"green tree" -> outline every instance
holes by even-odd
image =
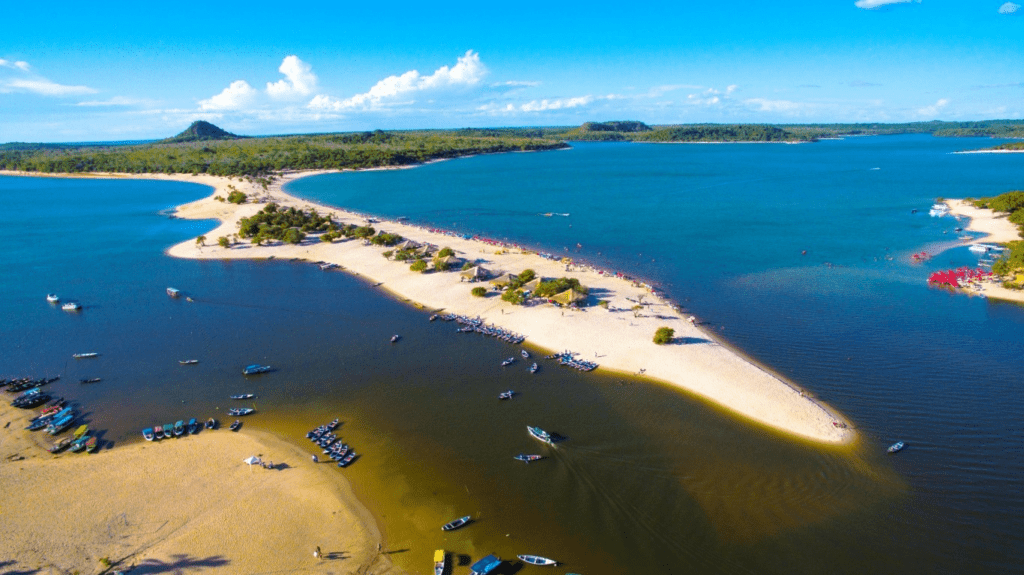
[[[292,244],[298,244],[305,238],[305,234],[296,228],[289,228],[284,232],[282,240],[286,242]]]
[[[455,254],[454,250],[449,247],[444,247],[438,252],[437,256],[441,258],[449,256],[454,256]]]
[[[533,269],[525,269],[518,275],[519,281],[523,284],[527,283],[535,279],[536,275]]]
[[[247,196],[243,193],[236,190],[229,193],[227,197],[227,201],[231,203],[237,204],[241,204],[245,203]]]
[[[205,246],[205,242],[207,238],[205,235],[201,235],[197,237],[196,242],[197,244],[201,246]]]
[[[220,236],[218,239],[218,243],[221,247],[226,248],[230,247],[230,241],[228,237],[224,236]]]
[[[518,305],[522,304],[525,299],[522,290],[516,289],[508,289],[502,294],[501,299],[513,305]]]
[[[669,343],[673,340],[674,334],[674,329],[667,327],[659,327],[656,332],[653,339],[654,343],[661,345]]]
[[[424,272],[427,268],[427,262],[423,260],[418,260],[410,265],[410,270],[414,272]]]
[[[479,286],[475,287],[471,290],[471,294],[476,297],[485,297],[487,293],[487,289],[483,287]]]

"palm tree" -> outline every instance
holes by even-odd
[[[196,242],[199,246],[205,246],[206,237],[205,235],[201,235],[197,237]]]

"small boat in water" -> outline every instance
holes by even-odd
[[[175,437],[180,436],[184,434],[185,430],[185,424],[183,420],[178,420],[173,427],[173,432]]]
[[[98,439],[96,436],[92,436],[84,442],[85,451],[91,453],[95,452],[98,447]]]
[[[264,373],[268,372],[273,368],[270,366],[266,366],[257,364],[253,364],[243,368],[243,375],[251,375]]]
[[[153,428],[147,428],[142,431],[143,437],[148,441],[153,441],[156,437]]]
[[[80,383],[83,384],[87,384],[96,383],[101,381],[101,378],[96,377],[98,378],[86,378],[80,379]]]
[[[896,453],[904,449],[905,445],[904,441],[899,441],[891,445],[886,451],[891,454]]]
[[[235,420],[228,428],[232,431],[237,431],[242,425],[242,424],[241,420]]]
[[[434,554],[434,575],[443,575],[445,571],[446,567],[446,552],[442,549],[437,549]]]
[[[530,435],[539,440],[552,445],[555,443],[551,435],[547,432],[538,427],[527,426],[528,431]]]
[[[515,392],[512,390],[508,390],[504,392],[501,392],[498,396],[499,400],[507,400],[512,398]]]
[[[72,441],[68,449],[73,452],[78,452],[82,451],[85,447],[87,442],[91,437],[90,435],[86,434]]]
[[[232,408],[228,410],[228,415],[233,416],[243,416],[248,415],[255,412],[255,408]]]
[[[77,428],[73,434],[73,439],[78,439],[85,435],[88,431],[89,425],[85,424]]]
[[[189,434],[196,434],[199,430],[199,425],[195,417],[190,419],[187,425],[187,429]]]
[[[537,363],[533,363],[529,369],[530,374],[536,374],[539,369],[539,367]]]
[[[524,562],[539,566],[552,566],[557,565],[557,561],[547,558],[539,556],[531,555],[517,555],[518,558]]]
[[[217,423],[216,419],[215,419],[211,417],[205,423],[205,428],[209,430],[212,430],[216,428]]]
[[[526,359],[530,358],[530,354],[525,350],[521,350],[521,356],[525,359]]]
[[[60,297],[55,294],[48,294],[46,297],[46,301],[49,303],[54,304],[59,303],[60,299],[58,298]]]
[[[502,367],[504,367],[510,365],[516,361],[514,357],[510,357],[501,362]]]
[[[503,562],[500,558],[491,553],[470,566],[470,575],[486,575],[498,567]]]
[[[357,456],[356,451],[352,450],[339,461],[338,464],[339,467],[347,467]]]
[[[395,334],[390,338],[391,343],[395,343],[399,341],[401,338],[399,335]]]
[[[65,311],[79,311],[83,308],[79,303],[75,302],[69,302],[62,305],[61,309]]]
[[[240,394],[232,395],[231,394],[230,399],[235,400],[242,400],[254,398],[256,396],[252,393],[246,393],[244,394]]]
[[[450,531],[458,529],[462,527],[471,522],[471,516],[465,516],[451,521],[445,524],[441,527],[443,531]]]
[[[541,455],[531,454],[520,454],[515,456],[514,455],[514,459],[528,463],[539,460],[545,457]]]
[[[158,425],[153,429],[154,439],[158,440],[160,439],[164,439],[165,437],[164,429],[162,425]]]
[[[173,298],[178,298],[181,294],[180,290],[177,289],[172,287],[167,287],[169,288],[166,288],[167,295]]]
[[[200,362],[196,359],[190,359],[186,360],[179,360],[179,364],[184,365],[194,365],[199,363]]]
[[[72,357],[76,359],[91,358],[98,357],[99,353],[97,352],[87,352],[83,353],[75,353]]]

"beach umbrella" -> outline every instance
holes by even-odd
[[[261,464],[261,460],[257,457],[255,456],[251,456],[243,460],[243,463],[245,463],[249,465],[250,470],[251,472],[251,466],[255,464]]]

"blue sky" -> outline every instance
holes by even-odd
[[[63,142],[162,138],[175,133],[203,118],[236,133],[253,135],[383,129],[572,125],[592,120],[635,119],[654,124],[709,122],[783,123],[994,119],[1024,117],[1024,69],[1019,50],[1024,41],[1024,7],[1007,0],[775,0],[692,3],[678,0],[670,3],[589,2],[571,6],[547,2],[495,3],[331,3],[320,7],[301,3],[195,3],[172,7],[141,3],[15,3],[4,8],[5,31],[0,40],[0,141]]]

